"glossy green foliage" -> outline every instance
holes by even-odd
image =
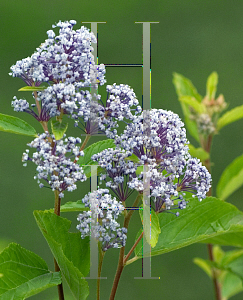
[[[3,131],[18,134],[32,136],[37,136],[36,131],[33,127],[23,120],[20,119],[12,116],[1,114],[0,115],[0,131]]]
[[[179,217],[169,213],[161,213],[158,215],[161,231],[156,246],[151,251],[151,255],[157,255],[169,252],[209,238],[213,239],[214,238],[226,234],[230,245],[230,233],[242,231],[243,233],[243,213],[236,208],[235,206],[213,197],[208,197],[201,202],[200,203],[197,199],[191,198],[189,203],[186,209],[180,211]],[[142,242],[140,242],[134,251],[137,258],[142,258]],[[149,253],[143,253],[144,256],[149,255]]]
[[[157,244],[159,235],[161,233],[158,215],[157,215],[153,209],[152,209],[148,212],[150,216],[150,220],[149,220],[148,224],[143,222],[143,206],[140,206],[139,214],[143,225],[143,230],[145,233],[145,237],[147,241],[151,246],[153,248]],[[145,205],[145,209],[149,209],[149,207]],[[144,227],[148,226],[151,228],[146,228]]]
[[[201,162],[205,161],[205,160],[209,159],[209,153],[204,150],[203,148],[199,147],[200,148],[196,148],[191,144],[189,144],[188,147],[189,147],[189,151],[191,155],[192,156],[197,158],[201,160]]]
[[[173,83],[177,94],[179,99],[185,96],[189,97],[188,96],[192,97],[198,101],[198,103],[201,103],[202,99],[202,98],[198,93],[196,89],[190,80],[180,74],[176,73],[173,73]],[[181,100],[181,104],[183,112],[185,119],[185,123],[189,132],[195,139],[195,140],[199,142],[199,137],[197,127],[195,120],[191,120],[190,115],[190,109],[189,104],[183,103]]]
[[[68,123],[63,121],[61,122],[53,120],[52,120],[51,124],[52,132],[54,135],[56,140],[60,140],[62,138],[68,127]]]
[[[81,156],[78,161],[79,166],[83,166],[84,172],[87,178],[89,178],[91,175],[91,171],[90,166],[93,165],[97,165],[97,162],[92,161],[91,158],[93,155],[99,153],[104,150],[110,148],[115,148],[115,145],[112,139],[105,139],[107,140],[100,141],[98,142],[93,144],[85,149],[84,150],[84,156]],[[102,168],[98,166],[97,169],[97,174],[99,174],[102,170]]]
[[[61,283],[61,277],[60,272],[52,272],[48,270],[48,267],[44,260],[34,253],[21,247],[19,244],[11,243],[8,247],[4,249],[0,256],[0,300],[20,300],[25,299],[42,291],[50,287],[57,285]]]
[[[218,81],[218,74],[216,72],[212,72],[214,73],[211,73],[207,80],[206,89],[206,95],[208,99],[214,99],[216,94]]]
[[[90,266],[90,256],[89,238],[81,239],[79,232],[75,233],[68,232],[72,222],[49,211],[35,211],[34,213],[37,223],[49,246],[60,268],[62,273],[66,280],[72,292],[76,299],[81,300],[86,299],[89,293],[89,289],[87,281],[83,278],[88,274]]]
[[[243,291],[242,281],[243,279],[243,250],[236,250],[225,252],[218,246],[213,246],[213,252],[214,262],[200,258],[195,258],[194,263],[198,265],[201,269],[205,271],[210,278],[212,278],[212,268],[214,268],[216,275],[217,273],[217,278],[219,282],[222,287],[222,296],[224,300],[226,300],[238,293]]]
[[[234,192],[243,185],[243,155],[242,155],[238,157],[231,163],[231,164],[226,167],[220,178],[219,182],[217,186],[217,196],[222,199],[225,200]]]
[[[217,129],[219,130],[223,128],[223,127],[240,119],[243,118],[243,105],[236,107],[231,110],[226,112],[222,117],[218,119],[217,125]]]
[[[46,89],[48,87],[40,86],[36,87],[38,86],[26,86],[21,88],[17,91],[42,91]]]

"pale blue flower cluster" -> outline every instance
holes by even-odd
[[[130,86],[122,84],[118,85],[115,83],[112,85],[107,85],[106,88],[107,92],[107,96],[106,105],[100,105],[99,110],[99,115],[100,127],[101,131],[106,133],[107,137],[111,138],[115,138],[117,131],[115,128],[119,127],[117,121],[124,121],[125,123],[128,121],[133,121],[136,115],[141,114],[142,110],[141,106],[140,106],[135,94],[133,90]]]
[[[43,180],[48,184],[53,191],[58,190],[60,197],[64,197],[63,190],[72,191],[77,188],[76,183],[78,181],[85,181],[86,177],[81,167],[72,160],[84,155],[83,151],[79,151],[79,146],[77,145],[81,143],[81,139],[72,137],[64,138],[56,141],[53,135],[52,138],[52,143],[48,141],[49,133],[43,133],[37,138],[27,145],[32,148],[36,148],[37,151],[30,156],[28,148],[25,152],[24,151],[22,160],[25,167],[28,161],[34,162],[37,166],[36,170],[37,174],[34,178],[38,181],[40,188],[45,185],[40,181]],[[69,156],[65,155],[69,154]]]
[[[83,87],[89,87],[97,78],[101,84],[105,84],[104,74],[105,72],[104,65],[96,66],[94,62],[94,58],[92,54],[93,49],[89,43],[96,43],[96,38],[93,33],[83,26],[79,29],[75,31],[73,27],[77,22],[74,20],[62,22],[60,21],[52,28],[59,27],[59,35],[56,35],[54,31],[52,30],[47,31],[48,38],[36,50],[31,56],[22,60],[16,62],[16,64],[12,66],[10,75],[14,77],[20,77],[25,81],[27,85],[32,86],[33,83],[37,86],[44,82],[50,82],[57,83],[62,82],[75,84],[78,88]],[[95,75],[95,79],[91,77]],[[98,76],[96,79],[96,72]]]
[[[144,189],[144,180],[150,180],[150,195],[154,199],[155,211],[160,212],[176,208],[182,209],[186,207],[185,192],[193,193],[193,197],[197,196],[200,202],[205,197],[211,186],[211,175],[198,159],[191,158],[187,144],[189,143],[186,137],[186,132],[183,124],[178,115],[170,111],[159,109],[150,109],[148,120],[144,119],[143,114],[134,118],[133,122],[127,125],[122,135],[115,138],[115,144],[119,147],[135,154],[139,160],[141,166],[148,165],[148,170],[141,172],[138,176],[134,176],[129,183],[129,187],[135,189],[141,193]]]
[[[101,242],[103,252],[106,251],[110,248],[119,248],[125,246],[127,235],[126,237],[127,230],[125,227],[121,228],[119,223],[117,221],[118,216],[122,214],[124,207],[121,202],[117,201],[115,197],[112,198],[110,194],[108,189],[98,189],[98,190],[88,194],[82,200],[86,207],[90,207],[91,211],[85,211],[79,214],[77,220],[81,223],[77,225],[77,229],[81,232],[81,237],[84,238],[89,235],[93,232],[94,236],[97,240]],[[97,210],[97,221],[91,218],[91,212]],[[91,230],[89,229],[91,224]]]
[[[130,151],[126,151],[123,149],[114,149],[110,148],[104,150],[101,152],[92,156],[92,160],[99,163],[97,164],[106,171],[100,175],[101,184],[104,180],[107,188],[108,186],[115,194],[117,198],[121,201],[125,201],[131,194],[134,190],[129,188],[129,184],[136,175],[137,166],[134,162],[129,159],[132,154]]]
[[[18,100],[15,96],[12,105],[15,111],[23,111],[31,114],[39,121],[47,121],[52,117],[62,114],[70,115],[74,119],[76,115],[82,118],[86,111],[90,111],[90,103],[92,96],[88,90],[83,91],[82,88],[92,87],[97,89],[98,85],[102,85],[106,82],[105,77],[105,66],[102,64],[97,66],[94,61],[94,57],[92,54],[93,48],[90,43],[96,43],[96,39],[93,33],[83,26],[79,29],[75,31],[73,28],[77,21],[72,20],[63,22],[60,21],[52,27],[59,27],[59,36],[52,30],[47,31],[48,38],[36,50],[32,56],[19,61],[11,67],[11,76],[21,78],[29,86],[39,87],[43,83],[48,86],[42,91],[37,91],[33,96],[35,101],[39,101],[41,112],[36,112],[29,106],[35,107],[35,105],[31,105],[24,99]]]

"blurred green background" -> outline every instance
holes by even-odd
[[[16,116],[37,127],[37,131],[42,132],[39,124],[27,114],[13,112],[11,105],[13,96],[31,98],[30,94],[16,91],[25,84],[21,80],[9,76],[10,68],[16,61],[31,55],[34,51],[47,37],[46,33],[56,21],[74,19],[78,21],[75,29],[81,26],[81,21],[103,21],[108,23],[98,25],[99,39],[99,63],[110,64],[142,64],[142,25],[133,23],[137,21],[159,21],[160,24],[151,24],[152,73],[152,107],[174,110],[183,119],[182,112],[172,82],[172,72],[178,72],[191,79],[200,94],[205,95],[206,78],[213,71],[217,71],[219,75],[218,93],[223,93],[230,109],[242,104],[243,94],[243,0],[237,0],[183,0],[161,0],[147,1],[143,0],[103,1],[92,0],[88,1],[71,0],[67,1],[53,0],[32,1],[0,0],[1,41],[0,46],[1,59],[0,80],[0,112]],[[53,207],[53,195],[49,190],[40,189],[34,180],[35,166],[30,164],[23,169],[21,160],[22,154],[31,138],[0,132],[0,223],[0,239],[15,242],[28,249],[35,252],[48,262],[50,269],[53,270],[53,261],[50,251],[35,222],[32,212],[36,209],[48,209]],[[197,300],[213,299],[212,283],[200,269],[192,263],[193,256],[207,257],[206,245],[197,244],[164,255],[152,258],[152,276],[160,276],[161,280],[134,280],[141,275],[141,260],[124,269],[118,289],[117,300],[124,299],[129,300],[134,299]],[[214,192],[223,169],[234,159],[243,153],[243,119],[226,127],[215,137],[212,149],[212,160],[214,164],[212,170]],[[107,84],[122,83],[131,85],[141,102],[142,88],[142,68],[115,68],[109,67],[106,74]],[[108,299],[117,263],[118,250],[112,249],[106,254],[102,275],[109,278],[101,284],[101,299]],[[77,191],[65,195],[64,201],[74,201],[82,198],[89,189],[88,182]],[[243,211],[243,187],[229,197],[229,201]],[[58,299],[55,287],[31,298],[38,300]],[[128,249],[133,243],[135,235],[140,225],[140,219],[136,216],[131,227],[131,236],[128,241]],[[90,299],[95,299],[95,281],[90,280]],[[62,215],[74,220],[73,231],[76,225],[76,214]],[[67,134],[80,134],[70,127]],[[241,293],[232,300],[243,299]],[[66,285],[65,292],[71,294]],[[100,88],[100,93],[104,93],[104,88]],[[191,139],[194,145],[198,145]]]

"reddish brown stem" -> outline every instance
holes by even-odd
[[[215,296],[217,300],[222,300],[221,286],[217,278],[217,276],[215,268],[212,268],[212,276],[215,293]],[[213,136],[211,135],[209,135],[207,140],[204,141],[206,142],[202,144],[203,149],[210,153],[210,152],[212,141]],[[214,262],[213,249],[213,245],[211,244],[207,244],[208,252],[209,257],[210,261]],[[205,160],[204,163],[205,166],[210,173],[211,173],[211,161],[209,156],[209,159]],[[212,189],[211,187],[207,194],[207,196],[212,196]]]
[[[221,287],[220,283],[218,281],[216,272],[214,268],[212,268],[212,276],[214,287],[215,292],[215,296],[217,300],[222,300]],[[210,261],[214,262],[213,249],[213,245],[211,244],[207,244],[208,249],[208,253]]]
[[[57,285],[59,300],[65,300],[64,295],[63,287],[62,283],[58,285]],[[60,272],[60,269],[56,260],[55,259],[54,257],[54,262],[55,272]]]
[[[38,94],[37,96],[37,91],[34,91],[34,94],[36,105],[38,112],[39,117],[41,113],[41,109],[39,101],[37,100]]]
[[[59,216],[60,216],[60,210],[61,198],[59,197],[59,193],[56,189],[55,191],[55,200],[54,213]],[[61,282],[57,287],[58,290],[59,300],[64,300],[64,297],[63,286]],[[55,272],[60,272],[60,268],[55,258],[54,257],[54,262]]]
[[[118,285],[121,275],[125,265],[124,263],[124,259],[125,247],[121,247],[120,251],[118,264],[116,274],[114,279],[112,288],[109,300],[114,300]],[[134,209],[131,209],[126,215],[125,213],[124,223],[124,227],[127,228],[128,228],[129,223],[132,215],[134,211]],[[140,194],[139,194],[134,202],[133,207],[133,208],[137,207],[142,195]]]
[[[85,139],[81,147],[80,146],[80,151],[82,151],[85,147],[91,136],[92,135],[86,135]],[[78,161],[75,159],[74,162],[75,163]]]
[[[124,266],[125,265],[130,256],[138,244],[140,240],[141,240],[143,236],[143,231],[137,240],[132,247],[128,253],[125,257],[123,261]]]

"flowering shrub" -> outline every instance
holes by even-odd
[[[111,289],[110,300],[114,299],[123,268],[138,259],[150,255],[157,255],[183,247],[187,245],[208,239],[211,262],[203,262],[209,268],[215,283],[217,299],[229,299],[225,296],[221,298],[219,283],[223,286],[224,281],[218,278],[214,268],[223,272],[226,267],[212,257],[212,244],[217,235],[243,230],[243,214],[233,206],[211,196],[210,147],[213,135],[229,121],[219,116],[226,106],[222,96],[215,100],[215,80],[208,83],[209,91],[203,101],[198,95],[190,96],[184,94],[180,84],[182,76],[176,73],[174,81],[186,117],[188,129],[201,144],[201,149],[193,148],[187,139],[184,124],[176,113],[162,109],[142,110],[135,93],[131,87],[125,84],[106,85],[107,97],[105,101],[96,91],[98,86],[106,84],[105,65],[95,65],[91,44],[97,41],[93,33],[83,26],[77,30],[72,29],[77,22],[73,20],[63,22],[59,21],[53,28],[59,28],[58,36],[53,30],[47,31],[48,38],[36,50],[30,57],[18,61],[11,68],[11,76],[20,78],[28,85],[20,90],[31,91],[33,96],[33,103],[15,96],[12,105],[14,111],[29,113],[41,124],[44,132],[37,134],[33,128],[21,119],[0,114],[0,130],[33,136],[34,140],[27,145],[35,150],[26,149],[21,158],[25,167],[30,160],[37,165],[34,177],[41,188],[49,188],[54,192],[55,202],[54,210],[34,212],[37,223],[54,255],[55,272],[50,272],[41,258],[13,243],[0,254],[2,262],[9,259],[20,266],[16,274],[9,276],[11,282],[6,288],[5,281],[10,267],[0,267],[0,288],[0,299],[23,299],[57,284],[59,299],[65,299],[62,284],[62,274],[66,279],[75,299],[86,299],[89,295],[87,276],[92,266],[97,268],[97,299],[100,299],[100,281],[103,258],[110,248],[120,248],[120,254],[113,286]],[[81,201],[64,203],[67,197],[66,191],[72,192],[85,182],[89,177],[93,178],[92,171],[94,166],[100,179],[100,186],[86,195]],[[132,216],[137,211],[141,214],[141,229],[132,248],[125,256],[126,241],[129,233],[128,226]],[[68,233],[69,219],[60,217],[60,211],[77,211],[77,234]],[[99,253],[99,261],[97,266],[89,260],[90,239],[95,240]],[[86,134],[84,141],[67,135],[68,125],[74,126]],[[101,133],[106,135],[107,139],[85,148],[90,138]],[[122,122],[126,125],[124,131],[119,135],[117,129]],[[128,206],[127,199],[134,197],[133,207]],[[146,206],[150,209],[150,220],[146,219]],[[225,239],[225,243],[233,246],[233,241]],[[194,223],[193,232],[186,224]],[[231,113],[231,122],[238,118]],[[230,272],[240,276],[232,267]],[[149,235],[143,230],[150,227]],[[219,223],[215,231],[212,224]],[[183,84],[190,86],[185,79]],[[37,266],[42,265],[42,272]],[[29,259],[23,259],[27,255]]]

